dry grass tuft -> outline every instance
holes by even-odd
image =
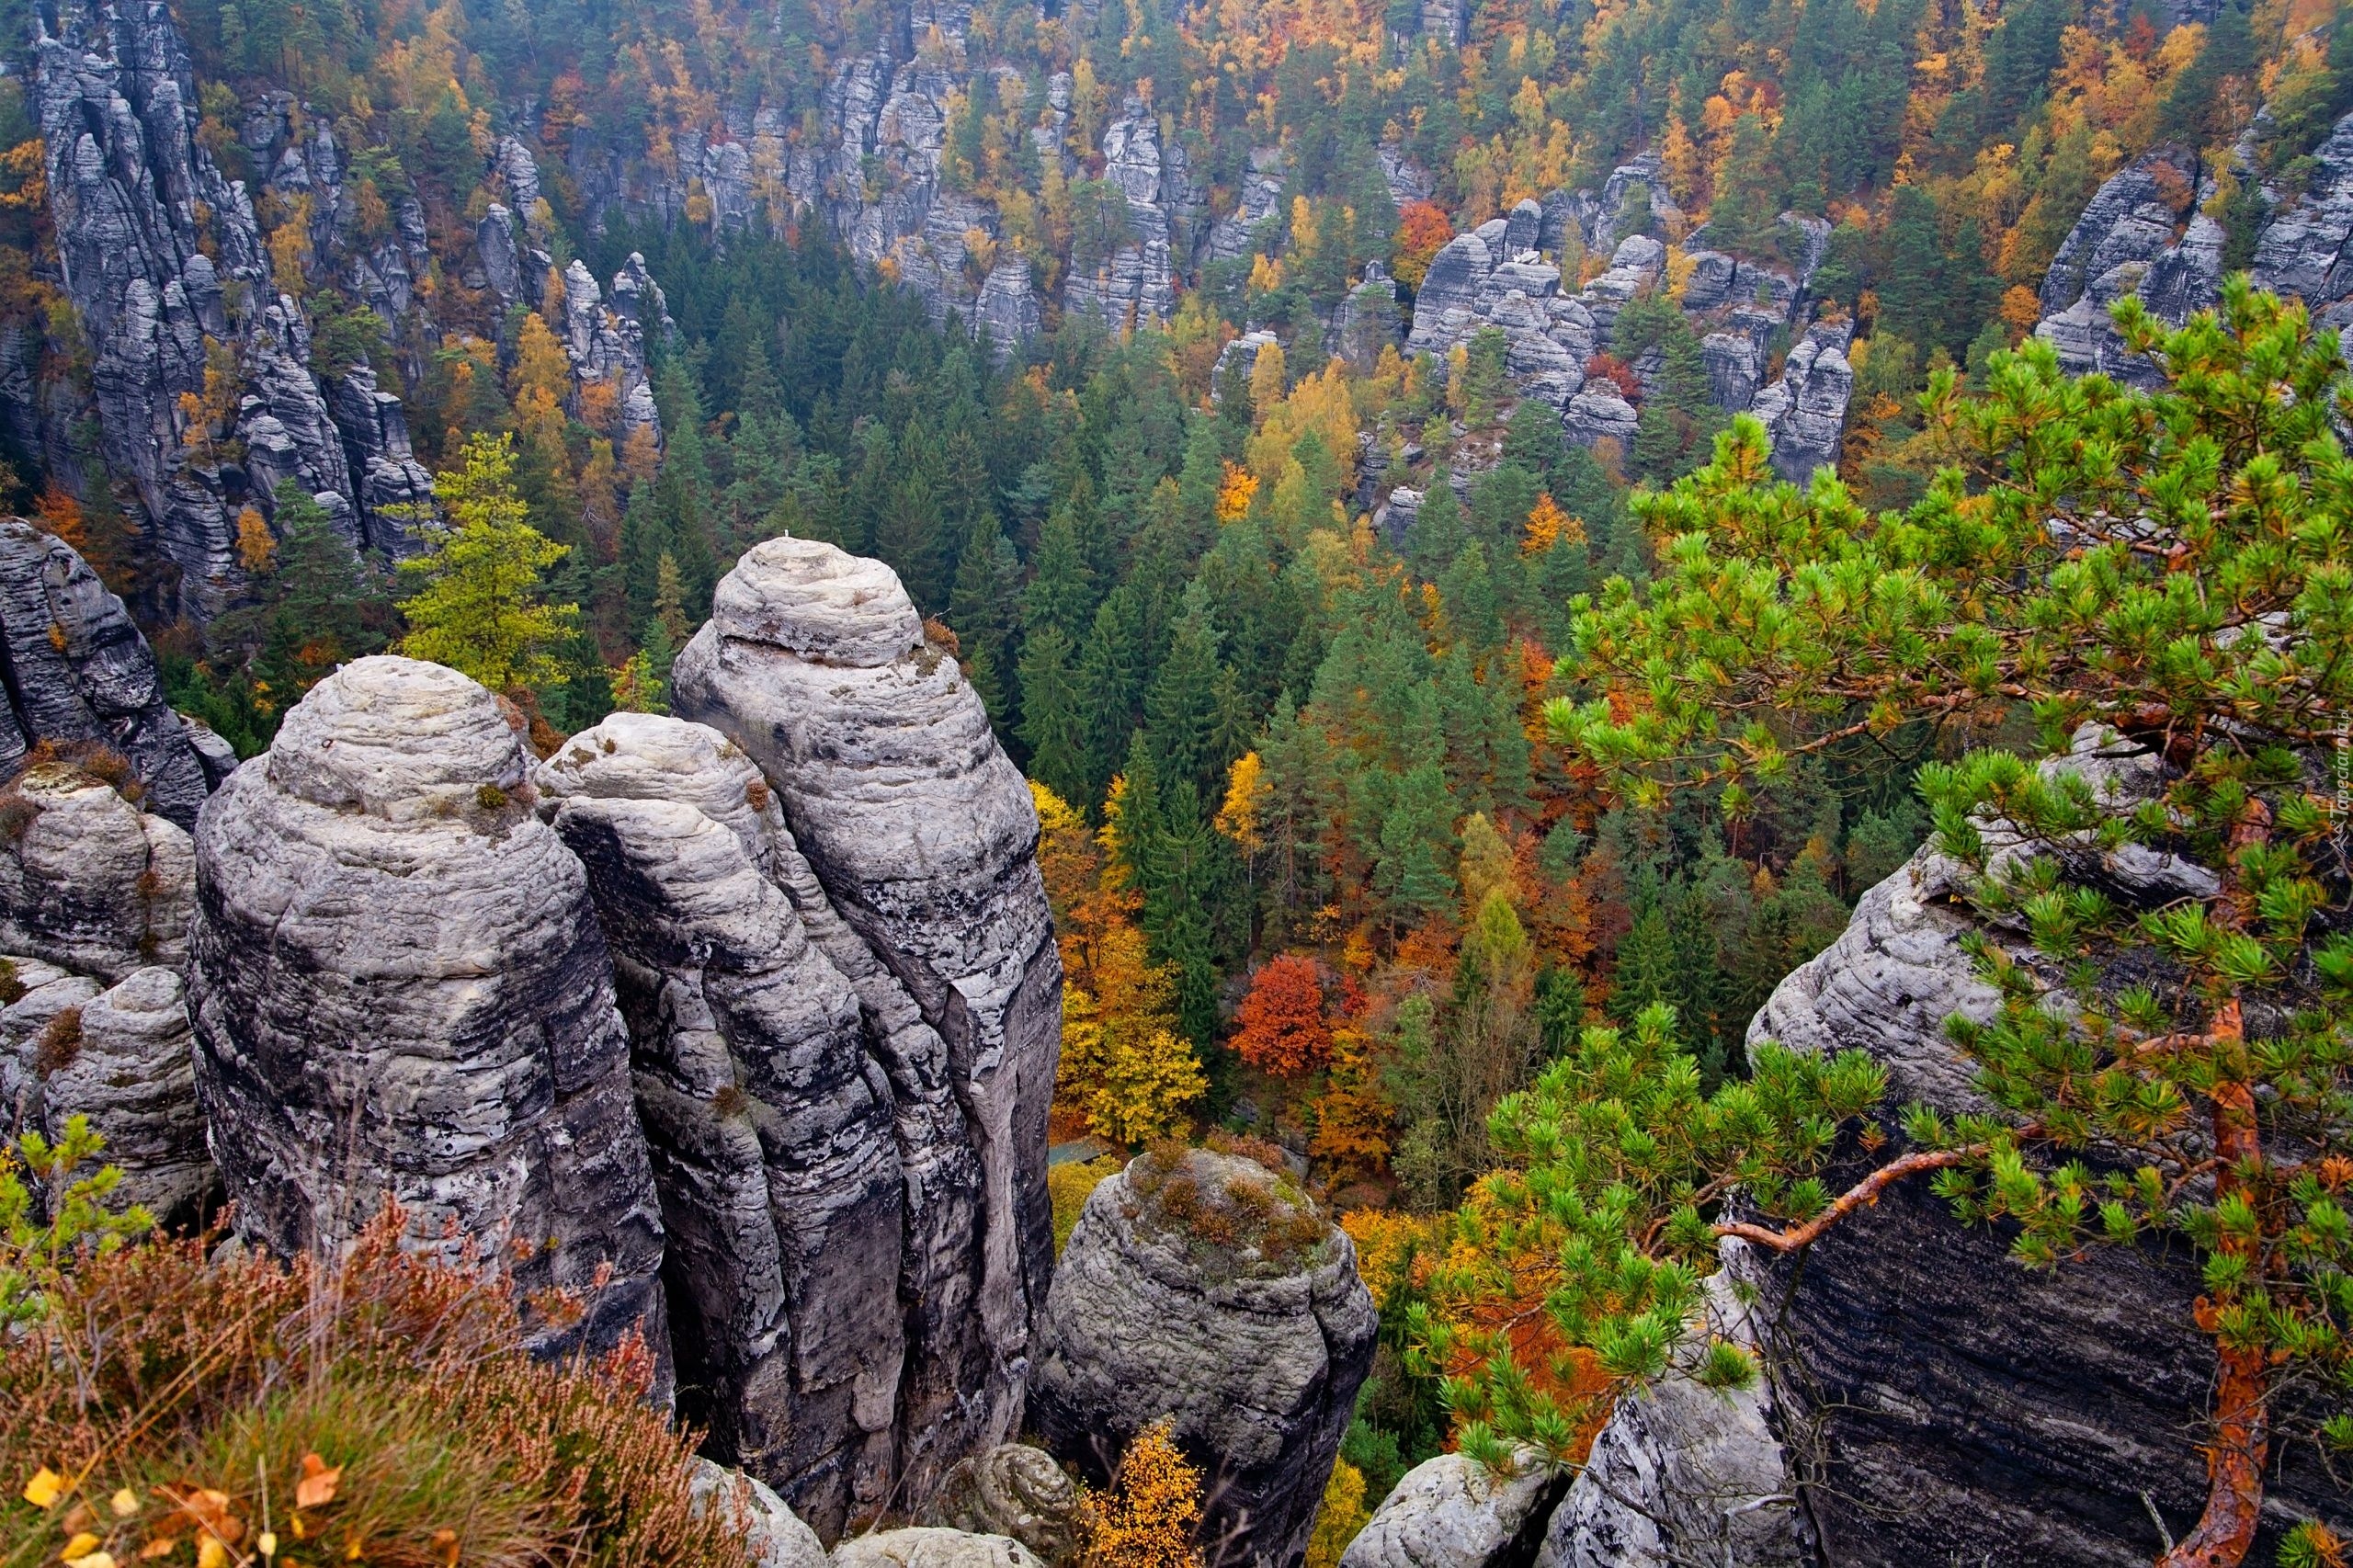
[[[653,1362],[641,1341],[596,1360],[532,1361],[506,1278],[411,1257],[398,1248],[403,1217],[388,1210],[338,1264],[206,1255],[218,1237],[154,1241],[82,1259],[45,1286],[41,1309],[25,1332],[0,1340],[0,1568],[24,1568],[99,1551],[124,1568],[260,1568],[266,1536],[276,1568],[748,1568],[749,1549],[741,1525],[698,1514],[689,1491],[694,1439],[646,1403]],[[38,1507],[18,1493],[42,1469],[63,1483],[54,1502]]]

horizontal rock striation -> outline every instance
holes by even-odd
[[[609,962],[578,859],[527,804],[528,757],[500,702],[456,671],[404,659],[371,656],[324,679],[288,713],[269,754],[241,767],[207,805],[196,835],[198,904],[188,976],[199,1094],[242,1233],[280,1253],[337,1244],[389,1199],[405,1207],[415,1244],[456,1258],[511,1257],[519,1290],[561,1287],[585,1294],[585,1316],[546,1342],[605,1344],[637,1325],[667,1359],[658,1270],[664,1244],[647,1153],[631,1102],[627,1035],[614,1003]]]
[[[1167,1160],[1148,1154],[1095,1189],[1066,1246],[1040,1324],[1031,1392],[1033,1426],[1051,1450],[1101,1483],[1130,1441],[1150,1423],[1171,1416],[1175,1438],[1205,1471],[1201,1544],[1211,1568],[1290,1568],[1302,1556],[1358,1390],[1370,1369],[1379,1319],[1357,1270],[1353,1244],[1295,1188],[1252,1161],[1197,1149]]]
[[[894,1425],[902,1494],[925,1496],[956,1460],[1008,1438],[1019,1428],[1031,1323],[1051,1267],[1051,1209],[1045,1187],[1045,1119],[1060,1042],[1060,969],[1035,857],[1038,825],[1027,785],[996,744],[980,700],[948,653],[928,644],[913,607],[890,569],[821,543],[785,538],[756,545],[718,587],[712,617],[679,655],[673,676],[675,710],[726,735],[756,763],[775,796],[797,854],[777,872],[815,943],[856,993],[867,1017],[869,1046],[889,1080],[898,1154],[909,1195],[899,1286],[908,1345]]]
[[[178,967],[185,960],[194,887],[194,855],[190,836],[173,823],[140,811],[107,782],[69,765],[43,762],[27,769],[0,799],[0,951],[28,955],[110,983],[151,964]]]
[[[636,1105],[651,1149],[668,1243],[665,1264],[685,1416],[709,1428],[713,1452],[776,1482],[803,1512],[833,1530],[893,1473],[892,1430],[904,1346],[896,1301],[906,1206],[888,1080],[867,1048],[858,994],[809,937],[788,887],[809,881],[768,787],[743,752],[711,729],[673,719],[617,713],[561,748],[536,774],[541,812],[580,859],[612,955],[620,1006],[630,1028]]]

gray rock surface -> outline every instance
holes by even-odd
[[[2256,286],[2303,298],[2321,324],[2343,329],[2353,324],[2353,114],[2347,115],[2312,155],[2315,163],[2301,199],[2275,209],[2258,238],[2251,275]]]
[[[2219,300],[2224,232],[2213,220],[2196,210],[2195,198],[2203,194],[2195,165],[2175,151],[2160,150],[2143,155],[2104,183],[2054,256],[2039,292],[2043,313],[2034,331],[2055,347],[2063,368],[2077,374],[2099,370],[2132,385],[2154,386],[2162,380],[2156,366],[2128,352],[2109,314],[2112,304],[2126,294],[2137,294],[2158,318],[2177,326]]]
[[[308,327],[297,300],[310,296],[313,278],[275,276],[245,182],[230,180],[196,136],[200,114],[186,40],[162,0],[71,0],[35,17],[36,88],[63,279],[91,349],[90,401],[107,468],[129,483],[152,544],[179,573],[158,590],[174,608],[205,619],[230,606],[246,585],[235,548],[236,516],[248,502],[271,514],[278,484],[290,479],[360,542],[399,490],[414,490],[422,474],[383,427],[401,422],[380,409],[362,426],[348,426],[308,367]],[[350,262],[348,280],[360,298],[396,315],[417,302],[409,278],[428,264],[419,210],[413,256],[382,246],[367,257],[343,212],[340,151],[323,120],[297,142],[291,97],[277,92],[250,106],[241,137],[269,193],[309,204],[313,244]],[[235,381],[225,429],[191,432],[181,398],[205,394],[209,356],[224,355]]]
[[[1779,475],[1802,486],[1816,468],[1836,466],[1842,442],[1844,424],[1852,395],[1855,372],[1845,353],[1854,335],[1852,323],[1815,323],[1790,352],[1781,378],[1758,393],[1751,411],[1764,423],[1771,441],[1771,461]]]
[[[18,1053],[25,1096],[17,1105],[17,1125],[58,1139],[73,1116],[82,1115],[104,1140],[104,1161],[123,1173],[110,1202],[143,1205],[162,1224],[183,1224],[199,1218],[221,1183],[208,1148],[193,1078],[191,1030],[180,976],[172,969],[150,966],[80,1004],[73,1029],[31,1038],[30,1062]]]
[[[668,1244],[665,1263],[685,1416],[710,1429],[711,1450],[772,1481],[823,1526],[835,1528],[895,1466],[892,1432],[904,1346],[896,1301],[906,1199],[887,1077],[868,1052],[858,994],[810,938],[790,890],[811,881],[767,783],[741,750],[712,729],[665,717],[618,713],[574,738],[537,770],[540,810],[581,860],[613,960],[619,1004],[630,1028],[636,1108],[651,1150]]]
[[[586,1294],[585,1316],[556,1342],[608,1343],[639,1324],[665,1364],[667,1340],[657,1276],[664,1243],[645,1144],[631,1104],[627,1035],[614,1003],[609,962],[577,858],[528,805],[529,757],[498,699],[454,671],[402,658],[368,657],[343,667],[289,710],[270,752],[241,767],[208,803],[196,834],[198,903],[188,980],[199,1094],[242,1233],[279,1253],[336,1244],[392,1199],[406,1208],[414,1245],[449,1256],[521,1247],[513,1270],[519,1289],[562,1286]]]
[[[122,606],[69,545],[17,518],[0,519],[0,633],[11,672],[0,717],[0,775],[19,767],[34,747],[46,741],[68,756],[94,744],[120,755],[143,793],[143,805],[185,828],[194,828],[197,813],[211,786],[189,724],[169,707],[153,652]]]
[[[996,744],[980,700],[948,653],[926,643],[917,614],[891,570],[822,543],[784,538],[756,545],[720,585],[711,616],[673,669],[674,710],[726,734],[760,767],[807,869],[792,897],[818,946],[849,983],[869,1015],[869,1040],[890,1082],[910,1203],[899,1287],[909,1346],[896,1416],[904,1495],[926,1496],[955,1460],[1009,1438],[1019,1429],[1032,1320],[1052,1265],[1044,1126],[1059,1048],[1061,972],[1035,853],[1039,827],[1027,785]]]
[[[829,1559],[816,1534],[790,1510],[780,1496],[758,1478],[699,1457],[691,1483],[694,1496],[703,1507],[727,1509],[748,1527],[754,1568],[825,1568]]]
[[[872,1533],[845,1540],[835,1551],[832,1560],[836,1568],[1041,1568],[1038,1558],[1018,1541],[1006,1536],[970,1533],[939,1528],[914,1528]]]
[[[973,1534],[1007,1536],[1022,1542],[1050,1568],[1077,1568],[1080,1543],[1078,1490],[1069,1474],[1044,1450],[1026,1444],[1008,1443],[962,1460],[949,1471],[939,1488],[922,1511],[925,1523]]]
[[[1356,1272],[1353,1244],[1286,1180],[1242,1158],[1193,1149],[1169,1165],[1148,1155],[1095,1188],[1064,1251],[1039,1330],[1040,1346],[1031,1381],[1032,1425],[1051,1451],[1098,1481],[1107,1479],[1128,1443],[1150,1423],[1170,1416],[1178,1444],[1204,1469],[1205,1514],[1198,1535],[1211,1568],[1290,1568],[1304,1551],[1357,1392],[1370,1367],[1378,1320],[1370,1294]]]
[[[1434,1456],[1406,1473],[1378,1507],[1341,1557],[1341,1568],[1511,1568],[1532,1561],[1544,1535],[1547,1521],[1569,1483],[1567,1475],[1529,1461],[1509,1475],[1495,1472],[1456,1452]]]
[[[0,800],[0,951],[28,955],[110,983],[153,963],[176,968],[185,960],[194,891],[194,855],[189,835],[171,822],[140,811],[110,785],[71,765],[41,762],[28,769]]]

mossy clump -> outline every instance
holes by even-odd
[[[1252,1160],[1211,1150],[1171,1144],[1157,1147],[1134,1162],[1129,1169],[1130,1215],[1141,1232],[1161,1241],[1178,1243],[1209,1278],[1270,1278],[1310,1269],[1324,1261],[1332,1230],[1314,1203],[1295,1181]]]

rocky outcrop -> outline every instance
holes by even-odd
[[[2312,308],[2316,321],[2323,326],[2353,327],[2353,114],[2347,114],[2313,153],[2313,166],[2299,199],[2277,207],[2258,238],[2251,274],[2256,287],[2302,297]]]
[[[2130,384],[2153,387],[2163,380],[2157,366],[2128,351],[2109,313],[2116,300],[2136,294],[2157,318],[2176,326],[2219,300],[2224,233],[2219,224],[2196,209],[2202,191],[2195,161],[2169,149],[2145,154],[2103,184],[2054,256],[2039,292],[2043,314],[2034,332],[2055,347],[2063,368],[2075,374],[2101,371]]]
[[[903,1495],[923,1497],[956,1460],[1013,1437],[1021,1419],[1031,1324],[1052,1264],[1044,1125],[1060,1042],[1060,970],[1035,858],[1038,824],[1027,785],[997,745],[980,700],[948,652],[931,645],[904,589],[888,568],[818,542],[784,538],[756,545],[718,587],[712,617],[680,654],[673,673],[674,710],[728,736],[760,767],[808,873],[790,895],[817,946],[848,983],[868,1015],[868,1044],[890,1082],[898,1156],[909,1197],[898,1287],[908,1342],[894,1419]]]
[[[1168,1416],[1176,1440],[1204,1470],[1205,1511],[1199,1536],[1211,1568],[1287,1568],[1300,1561],[1358,1391],[1370,1369],[1378,1319],[1348,1240],[1290,1182],[1245,1159],[1196,1149],[1169,1159],[1147,1155],[1095,1189],[1066,1246],[1040,1324],[1031,1390],[1033,1426],[1053,1452],[1101,1482],[1128,1443],[1149,1424]]]
[[[1114,330],[1167,319],[1175,308],[1180,261],[1192,252],[1194,223],[1202,198],[1192,186],[1188,159],[1181,143],[1163,137],[1159,121],[1138,99],[1129,99],[1121,115],[1105,127],[1102,178],[1123,196],[1132,237],[1089,268],[1074,268],[1065,286],[1066,310],[1095,314]]]
[[[174,823],[141,811],[105,780],[67,764],[40,763],[28,769],[0,799],[0,952],[28,955],[111,983],[152,963],[176,967],[186,960],[188,924],[193,908],[194,858],[190,836]]]
[[[697,1459],[690,1485],[699,1507],[721,1509],[746,1526],[753,1568],[825,1568],[829,1560],[821,1541],[772,1489],[756,1477],[722,1467],[707,1459]]]
[[[283,1253],[337,1244],[390,1199],[405,1207],[415,1244],[454,1256],[510,1256],[518,1289],[562,1287],[585,1294],[585,1316],[559,1340],[606,1344],[635,1325],[667,1359],[658,1270],[664,1244],[646,1151],[631,1102],[627,1035],[614,1003],[609,963],[578,859],[529,808],[529,757],[499,700],[455,671],[399,658],[372,656],[344,666],[289,710],[269,754],[241,767],[206,806],[196,835],[198,906],[188,975],[199,1095],[242,1234]]]
[[[949,1471],[923,1511],[925,1523],[973,1534],[1007,1536],[1023,1543],[1049,1568],[1076,1568],[1081,1541],[1078,1490],[1070,1476],[1044,1450],[1024,1444],[1006,1444],[960,1461]]]
[[[1568,1476],[1529,1459],[1509,1475],[1493,1471],[1456,1452],[1434,1456],[1405,1474],[1349,1544],[1341,1559],[1341,1568],[1520,1568],[1533,1562],[1543,1539],[1548,1518],[1568,1484]]]
[[[199,809],[212,786],[192,727],[168,706],[153,652],[122,606],[70,546],[18,518],[0,519],[0,640],[6,660],[6,707],[0,710],[0,775],[14,770],[41,744],[68,756],[97,746],[120,756],[147,808],[185,828],[193,828]]]
[[[244,182],[229,180],[196,136],[199,114],[186,42],[161,0],[69,0],[35,18],[38,93],[61,274],[92,351],[91,393],[107,467],[131,483],[154,548],[178,570],[169,606],[205,618],[225,608],[245,586],[235,547],[236,516],[247,504],[271,515],[281,482],[315,497],[358,545],[368,546],[392,493],[418,486],[402,442],[384,436],[381,412],[358,428],[346,427],[308,366],[307,324],[295,297],[308,292],[310,278],[275,277]],[[245,118],[246,146],[270,158],[268,184],[313,211],[314,236],[339,239],[341,155],[324,124],[298,145],[290,140],[291,99],[269,94]],[[396,257],[368,272],[363,297],[404,310],[414,303],[409,260]],[[229,375],[234,395],[225,407],[207,375]],[[422,212],[414,225],[422,258]],[[377,458],[398,472],[370,470]]]
[[[190,1026],[180,975],[159,965],[135,971],[115,986],[88,995],[97,983],[69,979],[29,960],[10,960],[18,985],[55,1005],[0,1024],[7,1047],[0,1061],[0,1121],[13,1131],[38,1131],[54,1142],[64,1134],[69,1119],[83,1116],[104,1142],[104,1161],[123,1173],[109,1202],[142,1205],[158,1221],[171,1226],[199,1219],[220,1187],[194,1090]]]
[[[1853,391],[1854,370],[1845,353],[1854,336],[1852,322],[1816,322],[1790,352],[1781,378],[1757,394],[1752,412],[1762,421],[1769,437],[1772,464],[1781,477],[1802,486],[1817,468],[1836,466],[1842,443],[1844,424]]]
[[[892,1429],[904,1346],[896,1301],[906,1205],[888,1079],[867,1050],[858,994],[810,938],[793,895],[823,902],[765,781],[744,752],[711,729],[670,718],[617,713],[561,748],[536,774],[541,811],[581,861],[612,955],[620,1010],[629,1026],[637,1110],[650,1147],[668,1244],[665,1262],[685,1415],[710,1429],[712,1452],[775,1482],[809,1515],[835,1530],[878,1478],[893,1474]]]
[[[674,329],[662,291],[647,273],[642,255],[633,252],[612,279],[609,303],[583,263],[575,259],[564,271],[563,342],[574,369],[579,401],[608,401],[618,412],[619,426],[624,437],[642,431],[658,442],[661,426],[648,373],[648,342]]]

